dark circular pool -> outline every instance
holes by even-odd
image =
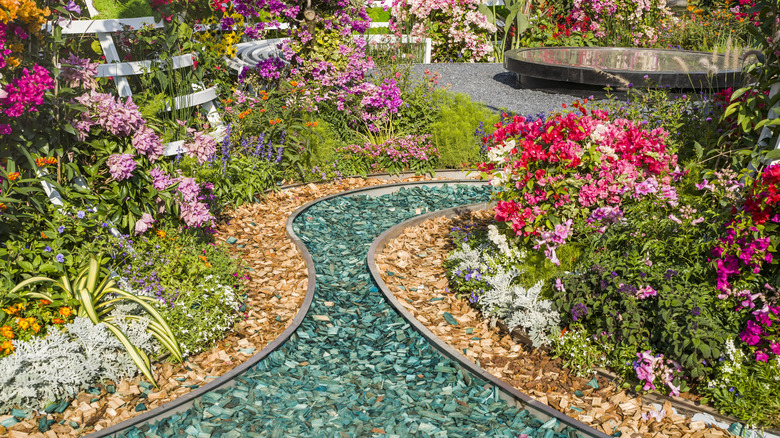
[[[522,83],[529,78],[598,86],[625,86],[629,84],[642,85],[647,81],[657,85],[683,89],[724,88],[739,85],[741,78],[742,61],[738,53],[725,55],[712,53],[677,50],[606,47],[548,47],[519,49],[509,51],[505,54],[504,67],[518,76],[518,80]]]

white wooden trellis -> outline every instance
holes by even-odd
[[[127,77],[149,72],[156,61],[121,62],[111,33],[129,29],[139,29],[145,26],[151,26],[162,29],[163,23],[154,21],[153,17],[140,17],[142,18],[96,20],[72,20],[68,22],[62,22],[62,35],[74,35],[95,34],[100,44],[107,63],[98,65],[97,77],[113,77],[120,97],[133,96]],[[194,93],[174,97],[171,105],[166,105],[166,110],[183,109],[201,105],[207,113],[207,118],[212,126],[218,128],[209,134],[219,142],[224,136],[225,128],[213,101],[217,99],[216,87],[206,88],[193,84]],[[52,204],[60,208],[65,204],[61,195],[49,182],[42,181],[42,186]],[[172,69],[194,66],[194,58],[191,53],[172,57]],[[164,156],[174,156],[183,152],[184,139],[164,144]],[[87,7],[91,16],[95,16],[98,12],[90,0],[86,0]],[[82,188],[87,188],[86,182],[80,177],[73,183]],[[42,177],[46,175],[45,169],[38,169],[37,176]],[[116,237],[120,234],[114,226],[109,229]],[[53,24],[49,22],[46,26],[49,31],[53,31]]]
[[[147,73],[158,62],[149,60],[129,62],[121,62],[111,33],[129,29],[139,29],[145,26],[151,26],[158,29],[163,27],[163,23],[155,21],[153,16],[127,19],[83,20],[74,20],[62,24],[62,35],[75,35],[94,34],[97,38],[107,62],[98,66],[97,77],[113,77],[119,96],[124,97],[132,97],[132,91],[127,77]],[[173,97],[172,105],[166,105],[166,110],[183,109],[200,105],[206,112],[206,116],[211,126],[217,128],[209,134],[219,142],[225,134],[225,128],[214,102],[217,98],[216,87],[205,88],[193,83],[193,93],[182,96]],[[172,57],[172,69],[178,69],[194,66],[194,57],[191,53]],[[184,139],[165,144],[164,155],[171,156],[183,153]],[[85,1],[91,17],[99,14],[90,0]]]

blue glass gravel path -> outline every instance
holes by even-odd
[[[288,437],[302,436],[311,437],[420,436],[443,437],[516,437],[521,433],[542,438],[583,436],[551,420],[545,423],[533,417],[527,410],[510,406],[499,398],[495,387],[469,374],[437,351],[389,306],[371,279],[366,263],[366,253],[373,240],[385,230],[422,212],[487,201],[490,196],[490,186],[451,186],[435,188],[422,186],[376,197],[360,196],[331,198],[313,205],[295,220],[294,229],[311,253],[317,273],[314,301],[301,326],[284,345],[233,381],[234,385],[210,392],[195,400],[189,410],[173,414],[152,424],[142,424],[117,435],[125,437],[166,437],[177,436],[231,438],[255,436]]]

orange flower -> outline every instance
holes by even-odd
[[[12,342],[10,341],[4,341],[0,347],[0,351],[1,349],[6,356],[14,351],[14,347]]]
[[[24,318],[17,317],[15,321],[16,321],[17,326],[22,330],[26,330],[30,326],[30,322],[28,319]]]
[[[60,318],[53,318],[52,321],[53,324],[60,324],[65,323],[63,322],[65,321]]]
[[[159,238],[165,238],[167,234],[166,233],[164,230],[157,230],[156,233]]]
[[[7,206],[3,203],[0,202],[0,211],[3,211],[7,209]]]
[[[290,84],[291,86],[296,87],[298,86],[298,82],[296,81],[291,81]]]
[[[68,307],[61,307],[59,310],[59,312],[62,316],[67,317],[71,315],[73,310]]]
[[[8,339],[12,339],[14,338],[14,334],[13,329],[9,326],[5,325],[1,327],[0,328],[0,335]]]
[[[6,314],[11,315],[18,313],[19,311],[22,307],[21,303],[18,303],[14,305],[3,310]]]
[[[318,121],[313,121],[315,122],[310,122],[306,123],[306,127],[314,127],[318,126]]]
[[[212,265],[208,262],[206,257],[204,256],[199,256],[199,257],[204,263],[206,267],[212,267]]]
[[[40,302],[43,306],[47,306],[52,303],[51,302],[51,301],[45,299],[41,299]]]
[[[31,325],[31,327],[34,333],[39,333],[41,329],[41,327],[39,323],[37,322],[33,322]]]
[[[52,165],[57,164],[58,161],[57,158],[53,157],[49,157],[51,158],[46,158],[46,163]]]
[[[43,239],[47,239],[47,236],[42,232],[41,231],[41,236]]]
[[[12,172],[8,174],[8,179],[11,181],[15,181],[19,179],[20,177],[20,173],[18,172]]]

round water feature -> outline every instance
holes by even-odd
[[[526,86],[548,85],[552,83],[596,87],[624,87],[628,84],[643,85],[648,81],[655,85],[679,89],[716,89],[739,86],[741,79],[742,61],[737,53],[727,55],[680,50],[604,47],[550,47],[511,50],[505,53],[504,67],[517,75],[520,84]]]

